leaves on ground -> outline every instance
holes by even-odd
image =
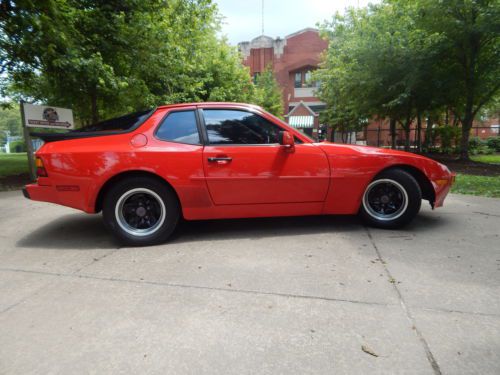
[[[374,352],[371,348],[365,345],[362,345],[361,347],[362,351],[366,353],[375,357],[379,357],[379,355]]]

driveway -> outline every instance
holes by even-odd
[[[18,192],[0,192],[0,374],[78,374],[82,373],[223,374],[500,374],[500,199],[450,195],[444,207],[433,212],[425,205],[413,224],[401,232],[367,229],[354,217],[320,217],[194,222],[182,224],[170,244],[146,248],[118,248],[103,227],[100,215],[88,215],[68,208],[28,201]]]

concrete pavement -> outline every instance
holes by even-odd
[[[28,201],[18,192],[0,192],[0,374],[80,373],[223,374],[369,374],[500,374],[500,199],[450,195],[444,207],[433,212],[425,205],[413,224],[402,231],[386,231],[366,228],[354,217],[314,217],[195,222],[183,223],[170,243],[149,248],[118,248],[103,226],[100,215],[89,215],[63,207]]]

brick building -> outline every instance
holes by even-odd
[[[237,45],[243,57],[243,63],[250,68],[250,73],[254,78],[270,65],[283,92],[283,100],[285,111],[284,115],[287,122],[292,126],[317,139],[323,139],[326,134],[326,126],[320,126],[318,113],[325,108],[325,103],[321,102],[315,95],[315,85],[311,80],[311,72],[318,68],[321,53],[327,48],[328,42],[320,37],[317,29],[307,28],[287,36],[283,39],[279,38],[274,39],[263,34],[249,42],[242,42]]]

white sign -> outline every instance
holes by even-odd
[[[58,107],[28,104],[23,104],[24,109],[25,125],[27,127],[57,128],[66,129],[74,129],[74,123],[72,110]]]

